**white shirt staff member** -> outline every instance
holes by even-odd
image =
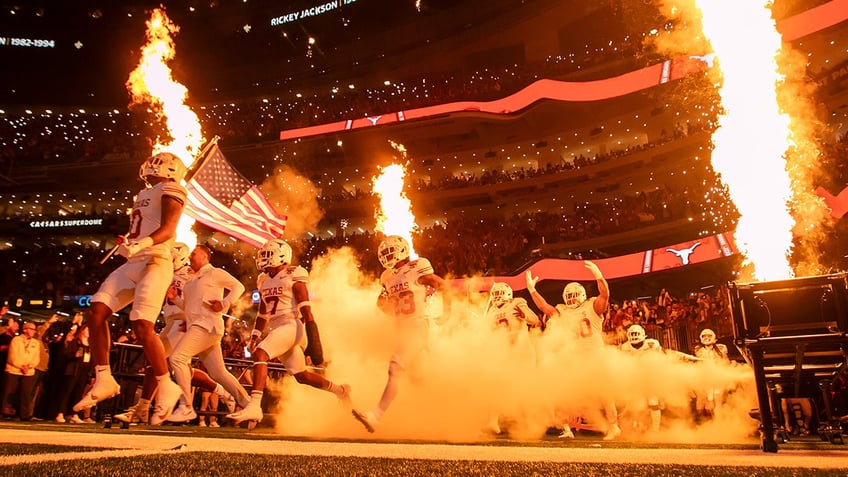
[[[212,379],[219,383],[244,406],[249,402],[249,396],[233,375],[226,369],[220,344],[225,330],[223,314],[245,291],[244,284],[223,269],[212,266],[210,262],[211,252],[209,248],[199,244],[191,253],[189,258],[191,267],[195,272],[194,276],[184,284],[182,302],[175,300],[178,305],[182,304],[185,314],[187,330],[185,334],[173,350],[169,360],[176,382],[182,389],[186,396],[190,396],[192,374],[191,361],[196,354],[203,363]],[[190,405],[182,405],[173,413],[182,420],[192,420],[196,414]],[[171,288],[168,295],[173,301],[176,297],[176,290]]]

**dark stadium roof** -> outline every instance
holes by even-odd
[[[259,87],[282,87],[293,81],[371,69],[378,63],[483,23],[506,12],[517,11],[541,0],[495,2],[479,0],[450,1],[446,0],[398,1],[364,0],[299,0],[291,2],[260,0],[151,1],[77,0],[1,0],[0,5],[0,61],[4,66],[0,104],[96,104],[109,105],[125,103],[124,82],[138,60],[138,50],[144,42],[145,21],[151,9],[163,3],[170,19],[181,28],[175,38],[177,54],[173,67],[175,75],[198,97],[215,100],[216,93],[244,94]]]

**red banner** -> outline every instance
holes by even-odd
[[[730,233],[724,233],[708,237],[612,258],[593,260],[606,279],[618,279],[666,270],[710,261],[739,253]],[[533,275],[541,280],[580,281],[595,281],[590,271],[586,268],[583,260],[553,259],[542,259],[528,268]],[[515,290],[526,289],[525,272],[514,276],[480,277],[452,280],[454,288],[481,291],[488,291],[494,282],[505,282]]]
[[[301,128],[280,131],[280,141],[395,123],[402,121],[420,119],[456,112],[480,112],[492,114],[511,114],[543,99],[574,102],[596,101],[618,97],[666,83],[704,70],[713,63],[710,55],[693,56],[675,58],[612,78],[585,82],[570,82],[547,79],[540,80],[509,96],[496,100],[485,102],[468,101],[443,104]],[[792,41],[815,32],[848,20],[848,0],[835,0],[778,22],[777,27],[786,41]]]

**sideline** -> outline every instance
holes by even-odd
[[[172,452],[208,452],[319,456],[462,461],[539,462],[630,464],[650,464],[737,467],[793,467],[813,469],[848,469],[848,454],[843,445],[837,450],[806,450],[780,449],[777,454],[764,453],[758,449],[626,448],[604,448],[595,441],[587,441],[588,447],[528,446],[499,442],[494,445],[468,444],[447,444],[347,441],[301,441],[284,439],[230,438],[216,438],[187,435],[178,436],[106,432],[77,432],[23,429],[10,430],[7,426],[0,435],[0,442],[20,444],[67,445],[110,448],[106,451],[14,456],[0,457],[0,465],[55,460],[97,458],[111,456],[133,456]]]

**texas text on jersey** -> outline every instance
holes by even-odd
[[[426,307],[427,287],[419,282],[419,278],[434,273],[432,266],[427,258],[419,258],[415,261],[410,261],[397,268],[385,269],[381,276],[382,295],[388,304],[384,309],[390,312],[399,320],[416,319],[426,319]]]
[[[269,324],[273,327],[275,321],[281,321],[298,318],[297,304],[294,298],[292,288],[295,282],[308,282],[308,271],[300,266],[287,266],[273,276],[266,273],[261,273],[257,280],[257,284],[260,295],[259,315],[268,316]]]

